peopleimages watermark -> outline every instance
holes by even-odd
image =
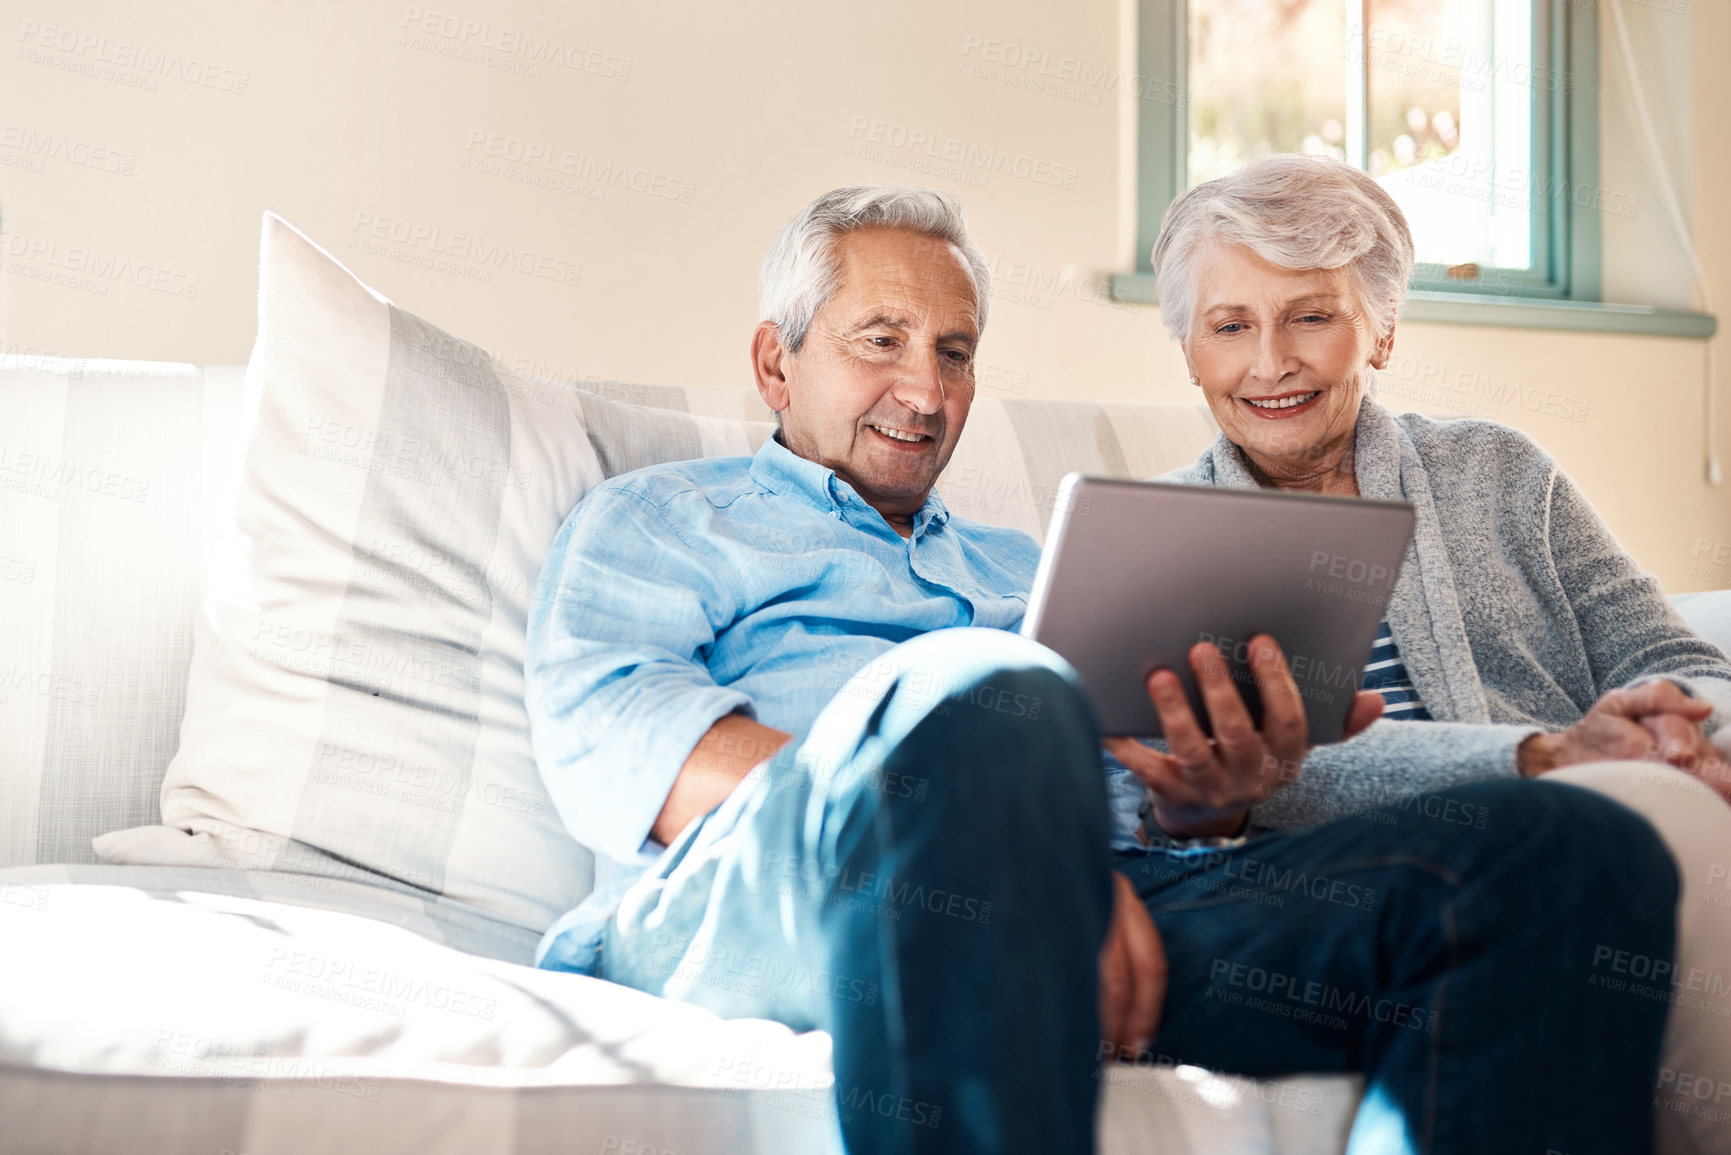
[[[0,255],[4,255],[6,272],[23,277],[105,297],[111,284],[122,284],[184,299],[196,299],[200,285],[199,278],[163,265],[138,260],[89,245],[68,245],[55,238],[18,233],[0,234]]]
[[[620,1155],[680,1155],[673,1148],[661,1147],[635,1139],[609,1133],[603,1136],[599,1150],[602,1155],[613,1153]]]
[[[0,884],[0,905],[19,907],[39,912],[47,910],[52,892],[48,887],[39,885],[13,884]]]
[[[1543,215],[1561,201],[1577,208],[1633,220],[1638,214],[1641,197],[1598,185],[1571,180],[1564,176],[1547,176],[1519,166],[1494,166],[1485,156],[1458,151],[1413,169],[1402,177],[1422,188],[1493,207]]]
[[[1724,864],[1714,863],[1708,867],[1706,888],[1707,892],[1701,896],[1707,904],[1724,909],[1731,909],[1731,869]],[[1724,893],[1715,893],[1716,884]]]
[[[1705,538],[1697,538],[1691,556],[1690,576],[1721,587],[1731,584],[1731,541],[1715,541]]]
[[[1145,76],[1078,57],[979,34],[968,34],[963,41],[961,73],[977,78],[1091,106],[1100,105],[1104,94],[1127,95],[1139,100],[1185,108],[1188,104],[1187,89],[1171,80]]]
[[[251,74],[166,50],[158,49],[77,29],[25,20],[18,38],[21,43],[16,59],[151,92],[159,91],[161,80],[174,80],[220,92],[245,95]]]
[[[856,114],[849,125],[847,155],[986,188],[991,176],[1000,175],[1066,190],[1076,189],[1080,169],[1002,148],[983,146],[968,140],[926,128]]]
[[[715,1074],[726,1083],[725,1093],[732,1097],[790,1114],[833,1121],[861,1111],[916,1127],[935,1128],[941,1125],[944,1113],[943,1106],[880,1090],[859,1086],[839,1087],[828,1076],[725,1057],[719,1061]]]
[[[502,268],[557,284],[578,285],[582,278],[583,264],[566,258],[415,221],[359,210],[351,228],[348,248],[359,252],[483,282],[491,282],[493,271]]]
[[[1028,393],[1032,375],[1027,371],[1004,366],[980,362],[976,362],[975,371],[975,380],[976,388],[1004,392],[1020,396]]]
[[[133,174],[137,159],[135,154],[62,133],[10,123],[0,123],[0,167],[11,167],[39,173],[45,171],[46,163],[52,162],[128,177]]]
[[[696,192],[696,183],[640,166],[632,165],[547,143],[472,128],[467,135],[463,168],[485,175],[598,200],[604,199],[607,189],[621,189],[653,199],[691,204]]]
[[[358,965],[355,960],[273,946],[265,965],[264,984],[270,986],[400,1018],[406,1017],[408,1005],[414,1004],[467,1017],[492,1021],[497,1009],[497,999],[426,979],[419,975],[383,967]]]
[[[1313,552],[1305,586],[1306,590],[1349,601],[1372,605],[1385,609],[1391,596],[1397,572],[1384,565],[1318,550]]]
[[[508,560],[491,558],[483,566],[468,558],[447,552],[432,545],[374,534],[369,541],[355,543],[355,577],[377,581],[399,582],[436,595],[450,596],[454,593],[475,606],[499,593],[520,597],[526,595],[535,574]],[[0,580],[5,572],[0,567]]]
[[[1069,266],[1053,271],[1035,262],[1018,260],[1002,261],[994,254],[986,254],[986,261],[992,280],[992,302],[1024,305],[1043,311],[1050,311],[1055,300],[1067,298],[1083,304],[1099,306],[1126,313],[1138,310],[1140,306],[1133,302],[1117,300],[1112,295],[1110,275],[1090,274]]]
[[[287,1098],[297,1086],[308,1086],[371,1102],[379,1101],[383,1087],[382,1079],[354,1075],[328,1062],[307,1057],[272,1054],[257,1045],[245,1050],[226,1040],[216,1039],[171,1027],[160,1029],[154,1046],[146,1058],[146,1064],[166,1074],[178,1074],[210,1079],[280,1098]],[[241,1155],[225,1146],[218,1155]]]
[[[137,504],[146,503],[150,493],[151,481],[96,465],[86,460],[59,456],[45,451],[26,449],[0,441],[0,489],[56,500],[66,491],[97,495]]]
[[[458,804],[487,806],[517,813],[541,815],[547,813],[550,805],[543,794],[486,778],[471,769],[423,764],[395,754],[387,754],[320,739],[307,777],[311,782],[445,813],[453,813]]]
[[[545,65],[570,71],[619,82],[629,81],[632,59],[510,26],[409,6],[404,13],[398,44],[451,59],[539,78]]]
[[[1691,1072],[1662,1065],[1656,1082],[1653,1106],[1676,1113],[1720,1123],[1731,1123],[1731,1078]]]
[[[1723,1017],[1731,1017],[1731,1002],[1714,1000],[1731,999],[1731,975],[1700,967],[1681,967],[1675,960],[1647,955],[1603,944],[1594,947],[1588,985],[1664,1001],[1672,1005],[1702,1011]]]
[[[307,416],[298,452],[302,455],[381,475],[395,476],[424,484],[463,479],[488,482],[526,490],[534,471],[529,464],[515,465],[506,458],[471,452],[461,444],[443,444],[427,438],[408,437],[397,431],[360,426],[337,417]]]
[[[1400,1028],[1435,1035],[1440,1023],[1440,1013],[1422,1006],[1385,998],[1372,1000],[1369,995],[1324,982],[1216,957],[1210,963],[1210,984],[1205,997],[1335,1029],[1347,1029],[1350,1018],[1373,1021]]]
[[[870,1006],[877,1004],[882,994],[878,982],[840,972],[813,968],[770,952],[748,952],[730,947],[690,941],[664,932],[654,933],[643,966],[645,973],[677,983],[693,983],[777,1004],[802,993]]]
[[[428,643],[408,643],[400,649],[350,634],[314,629],[295,623],[259,618],[247,650],[255,658],[325,679],[336,677],[371,689],[400,691],[419,685],[473,694],[479,692],[480,682],[475,663],[428,656],[449,653],[448,649]]]
[[[99,690],[97,685],[73,678],[55,674],[50,670],[39,668],[24,662],[16,662],[0,669],[0,703],[7,701],[13,692],[24,693],[73,705],[87,707],[94,706],[98,702]]]
[[[718,1062],[714,1073],[725,1085],[724,1094],[728,1097],[800,1117],[836,1121],[838,1116],[833,1078],[828,1072],[776,1067],[769,1064],[723,1056]]]
[[[1367,44],[1372,69],[1409,76],[1427,83],[1458,88],[1466,92],[1481,93],[1493,82],[1569,96],[1573,91],[1573,77],[1564,69],[1536,67],[1530,62],[1458,40],[1452,40],[1374,22],[1367,31],[1356,29],[1348,35],[1345,56],[1349,63],[1363,63]]]
[[[1062,508],[1075,517],[1087,517],[1091,508],[1091,496],[1086,492],[1063,490],[1059,484],[1043,484],[1019,475],[1014,476],[976,465],[968,464],[945,472],[940,478],[937,487],[946,500],[964,506],[971,512],[1000,512],[1005,505],[1025,505],[1046,516]]]
[[[327,1061],[293,1055],[273,1055],[263,1048],[237,1049],[232,1042],[165,1027],[158,1032],[158,1040],[144,1064],[168,1075],[187,1075],[286,1101],[297,1087],[312,1087],[375,1103],[384,1089],[384,1081],[353,1075]],[[217,1155],[245,1155],[225,1146]]]
[[[762,857],[762,873],[783,880],[778,892],[796,898],[856,909],[898,920],[904,910],[921,911],[983,926],[991,922],[994,902],[938,887],[929,887],[917,881],[833,864],[825,866],[814,859],[771,850]]]
[[[1169,1098],[1219,1109],[1222,1099],[1234,1102],[1254,1101],[1318,1117],[1326,1111],[1327,1095],[1316,1088],[1284,1082],[1263,1081],[1247,1076],[1208,1069],[1179,1061],[1176,1057],[1147,1050],[1133,1050],[1102,1039],[1097,1056],[1102,1066],[1096,1069],[1096,1080],[1106,1071],[1114,1084],[1142,1091],[1153,1090]],[[1136,1078],[1141,1075],[1160,1076],[1155,1078]]]
[[[1376,377],[1376,397],[1395,397],[1409,403],[1425,404],[1462,415],[1495,420],[1501,410],[1516,409],[1576,423],[1586,422],[1592,402],[1550,389],[1534,387],[1469,369],[1454,369],[1443,363],[1396,354]]]
[[[1302,699],[1330,703],[1338,698],[1337,690],[1355,691],[1362,680],[1362,668],[1333,663],[1303,654],[1294,653],[1285,656],[1286,665]],[[1228,677],[1235,682],[1263,690],[1268,683],[1247,666],[1252,649],[1249,638],[1242,640],[1203,632],[1198,635],[1198,642],[1213,645],[1232,666],[1228,670]]]

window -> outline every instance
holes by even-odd
[[[1273,151],[1332,155],[1371,173],[1400,203],[1413,229],[1418,262],[1412,287],[1421,291],[1593,301],[1599,295],[1599,213],[1616,210],[1594,201],[1597,184],[1597,24],[1593,0],[1141,0],[1141,68],[1144,76],[1172,77],[1183,99],[1140,106],[1138,270],[1145,273],[1163,212],[1178,192]]]

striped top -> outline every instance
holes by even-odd
[[[1385,701],[1383,717],[1392,720],[1431,720],[1431,716],[1419,699],[1402,662],[1388,623],[1385,619],[1379,626],[1378,634],[1364,670],[1362,690],[1377,692]]]

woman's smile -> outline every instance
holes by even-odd
[[[1267,420],[1282,420],[1294,417],[1313,409],[1324,394],[1324,390],[1302,390],[1270,395],[1238,398],[1255,416]]]

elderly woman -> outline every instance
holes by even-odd
[[[1493,422],[1396,415],[1375,401],[1375,370],[1386,366],[1414,257],[1410,232],[1397,205],[1374,180],[1347,165],[1308,157],[1274,156],[1186,192],[1170,208],[1153,256],[1164,318],[1222,432],[1196,463],[1166,478],[1196,484],[1403,500],[1417,510],[1416,530],[1363,681],[1387,700],[1383,718],[1353,740],[1316,749],[1296,775],[1271,773],[1259,781],[1185,781],[1182,751],[1165,755],[1113,747],[1152,790],[1155,812],[1180,813],[1189,832],[1231,833],[1244,818],[1265,829],[1307,826],[1394,800],[1473,779],[1552,774],[1611,794],[1649,818],[1671,846],[1683,876],[1678,959],[1685,977],[1677,983],[1660,1086],[1663,1145],[1670,1149],[1731,1150],[1731,1126],[1709,1112],[1689,1113],[1678,1079],[1731,1083],[1731,914],[1709,900],[1731,860],[1731,810],[1705,786],[1731,797],[1725,761],[1711,740],[1731,717],[1731,661],[1685,626],[1653,580],[1624,552],[1566,473],[1524,434]]]

